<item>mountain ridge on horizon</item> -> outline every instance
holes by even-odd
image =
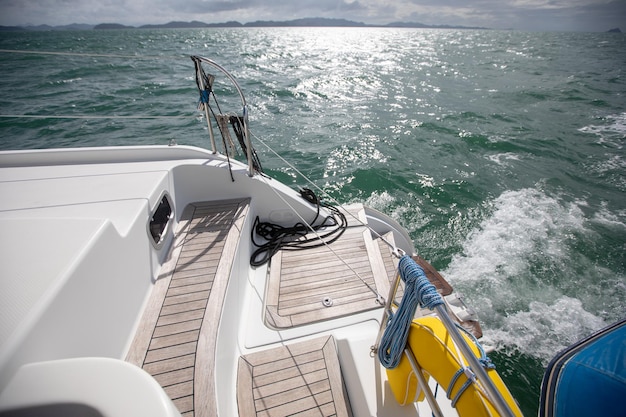
[[[116,23],[102,23],[94,25],[86,24],[76,24],[53,26],[49,25],[7,26],[0,26],[0,30],[6,31],[35,30],[92,30],[133,29],[153,29],[170,28],[174,29],[187,28],[209,28],[264,27],[339,27],[412,28],[455,29],[489,29],[484,27],[473,27],[453,25],[429,25],[417,22],[393,22],[386,24],[368,24],[345,19],[327,18],[303,18],[283,21],[263,20],[258,20],[253,22],[243,23],[236,21],[232,21],[217,23],[206,23],[198,21],[184,22],[186,21],[173,21],[162,24],[147,24],[139,26],[133,26]]]

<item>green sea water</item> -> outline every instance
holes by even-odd
[[[136,30],[0,33],[0,149],[178,143],[208,147],[206,128],[196,109],[198,98],[190,54],[208,56],[229,70],[241,84],[248,100],[252,133],[342,203],[359,200],[392,216],[407,228],[419,253],[441,271],[479,315],[487,344],[497,347],[491,356],[527,415],[536,415],[541,378],[548,361],[559,350],[626,314],[626,35],[603,33],[533,33],[498,31],[332,28],[267,28],[259,29]],[[259,141],[255,144],[265,171],[295,188],[307,184]],[[52,118],[7,117],[19,115],[56,116]]]

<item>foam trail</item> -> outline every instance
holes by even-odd
[[[602,326],[605,322],[597,313],[588,311],[590,307],[583,303],[584,291],[595,291],[594,283],[584,282],[588,277],[580,273],[573,248],[576,237],[588,234],[583,213],[577,203],[564,203],[535,189],[524,189],[517,191],[507,191],[493,201],[490,216],[464,240],[462,253],[455,256],[448,267],[443,273],[458,291],[465,295],[469,304],[477,310],[484,327],[486,342],[507,349],[512,349],[547,360],[559,350]]]
[[[530,302],[528,311],[520,311],[510,315],[505,318],[501,327],[496,329],[491,329],[487,332],[487,336],[492,342],[522,351],[533,356],[540,358],[545,364],[556,353],[605,325],[603,320],[584,309],[579,299],[562,296],[551,304],[535,301]]]
[[[604,124],[590,125],[578,129],[580,132],[593,134],[598,137],[597,143],[609,147],[613,147],[619,149],[623,149],[623,142],[626,137],[626,112],[618,114],[610,115],[603,118]]]
[[[604,183],[615,185],[617,189],[622,191],[626,190],[626,177],[623,175],[626,168],[626,160],[624,157],[623,149],[626,142],[626,112],[621,114],[609,115],[598,120],[602,123],[589,125],[578,129],[581,132],[595,135],[595,143],[601,146],[604,151],[604,156],[589,165],[588,169]]]
[[[418,205],[404,204],[399,199],[395,197],[387,191],[381,192],[373,192],[364,204],[367,206],[385,213],[404,226],[409,231],[417,230],[423,227],[429,223],[430,219],[423,213]]]

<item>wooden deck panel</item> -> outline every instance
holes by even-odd
[[[273,256],[270,263],[266,301],[265,320],[268,326],[278,328],[287,328],[292,327],[381,307],[376,301],[376,295],[372,288],[386,298],[390,280],[385,262],[392,262],[383,258],[391,257],[390,253],[382,252],[365,225],[367,221],[362,206],[355,205],[347,216],[349,226],[340,238],[328,246],[322,246],[301,251],[281,251]],[[327,298],[332,300],[332,306],[325,306],[322,301]]]
[[[295,415],[310,416],[334,416],[349,417],[350,408],[343,384],[333,337],[325,336],[319,338],[280,347],[240,357],[238,368],[238,386],[237,399],[240,417],[282,417]]]
[[[236,249],[248,209],[248,200],[234,200],[223,202],[196,203],[188,206],[181,217],[172,250],[155,285],[127,357],[127,361],[136,364],[154,376],[184,416],[213,416],[217,414],[214,380],[214,359],[216,335],[225,292]],[[194,396],[194,392],[204,392],[202,396]]]
[[[374,240],[366,226],[367,220],[362,206],[354,205],[347,216],[349,227],[339,239],[328,246],[323,246],[302,251],[281,251],[274,255],[270,262],[265,310],[265,321],[268,326],[278,328],[287,328],[351,314],[381,306],[375,302],[375,295],[368,285],[384,297],[389,295],[389,288],[393,282],[397,273],[398,260],[393,253],[394,240],[392,232]],[[424,270],[428,278],[442,295],[449,295],[452,291],[451,287],[439,273],[419,256],[414,256],[415,260]],[[404,283],[400,283],[396,296],[397,303],[402,299]],[[321,303],[325,298],[331,299],[333,304],[330,308]]]

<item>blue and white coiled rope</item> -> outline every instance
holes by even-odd
[[[378,351],[378,357],[381,363],[385,368],[390,369],[397,367],[399,363],[408,338],[408,333],[418,304],[423,308],[433,309],[437,306],[445,303],[432,283],[427,278],[422,268],[408,255],[404,255],[400,260],[398,269],[401,277],[405,284],[405,292],[396,313],[391,313],[384,333],[381,339]]]

